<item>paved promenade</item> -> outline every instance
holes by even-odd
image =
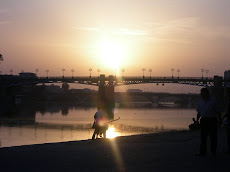
[[[167,172],[174,171],[176,172],[181,171],[189,172],[206,171],[211,172],[213,171],[230,172],[230,155],[225,153],[227,149],[225,132],[222,128],[219,132],[218,141],[219,139],[217,156],[213,157],[209,151],[206,157],[197,157],[194,155],[199,149],[199,132],[183,131],[131,136],[120,137],[113,139],[102,139],[83,141],[74,141],[68,142],[23,146],[0,149],[0,171],[81,171],[85,172],[102,171],[142,171],[140,172],[148,171],[159,172],[163,171]]]

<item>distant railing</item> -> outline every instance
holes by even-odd
[[[119,79],[126,80],[158,80],[190,80],[214,80],[214,77],[204,77],[206,78],[198,77],[159,77],[154,77],[144,76],[146,77],[140,76],[115,76],[114,75],[113,80],[121,80]],[[91,77],[87,76],[77,76],[69,77],[71,76],[57,77],[52,76],[50,77],[38,77],[38,79],[59,79],[61,80],[66,79],[66,80],[68,79],[73,80],[71,79],[80,80],[100,80],[100,77],[92,76]],[[110,80],[110,77],[105,77],[105,80]]]
[[[23,77],[15,75],[0,75],[0,83],[5,83],[5,85],[19,85],[45,83],[66,82],[71,83],[75,83],[92,85],[96,85],[96,86],[100,85],[100,82],[103,81],[107,84],[112,84],[117,86],[123,84],[127,85],[131,84],[150,83],[171,83],[186,84],[204,86],[204,85],[209,86],[213,86],[214,84],[214,77],[179,77],[165,76],[167,77],[159,76],[115,76],[111,77],[111,76],[104,77],[103,75],[99,77],[100,76],[62,76],[34,77]],[[220,80],[220,83],[222,83],[222,86],[227,86],[227,83],[229,86],[230,80]]]

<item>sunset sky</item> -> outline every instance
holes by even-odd
[[[230,68],[230,0],[35,0],[0,0],[0,52],[3,56],[4,60],[0,65],[1,74],[10,74],[10,69],[13,69],[13,74],[17,74],[23,70],[26,72],[35,72],[35,69],[39,69],[38,75],[42,76],[46,75],[45,70],[49,70],[49,76],[62,76],[61,68],[65,68],[65,75],[71,75],[71,69],[74,69],[76,75],[84,76],[89,75],[89,68],[92,68],[92,75],[97,75],[97,69],[107,75],[117,72],[117,76],[123,67],[127,76],[142,76],[141,68],[152,69],[152,76],[171,76],[171,68],[180,69],[180,76],[201,76],[201,68],[210,70],[208,76],[219,75],[223,75],[224,71]],[[150,75],[147,71],[145,75]]]

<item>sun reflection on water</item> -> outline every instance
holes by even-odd
[[[116,129],[112,126],[109,126],[109,127],[106,133],[106,138],[108,138],[112,139],[120,135],[119,134],[119,133],[114,130]]]

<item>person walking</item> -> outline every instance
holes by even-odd
[[[95,129],[93,134],[92,139],[94,139],[98,137],[100,130],[99,123],[99,119],[102,117],[103,113],[102,109],[99,107],[98,106],[98,111],[96,112],[94,116],[94,120],[93,127],[91,127]]]
[[[99,137],[97,136],[101,136],[102,138],[102,134],[105,139],[106,137],[106,130],[108,129],[107,120],[105,117],[105,115],[103,113],[102,109],[99,107],[97,112],[95,113],[94,118],[94,122],[93,127],[95,130],[93,134],[92,139],[95,139]]]
[[[208,89],[206,88],[202,88],[201,91],[201,96],[202,98],[198,107],[196,110],[197,112],[197,122],[200,118],[200,142],[201,140],[200,147],[200,152],[195,154],[197,155],[195,156],[205,156],[207,151],[207,138],[209,134],[210,138],[211,146],[210,146],[212,154],[215,156],[216,155],[217,143],[217,135],[218,119],[220,119],[221,115],[222,114],[218,111],[216,99],[212,96],[210,94]]]

